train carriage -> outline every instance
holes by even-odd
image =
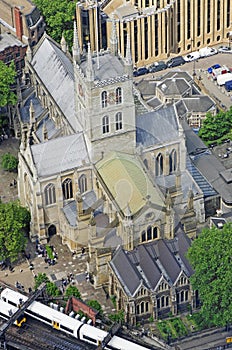
[[[25,314],[45,323],[50,326],[60,331],[68,334],[83,341],[97,346],[101,345],[106,338],[108,334],[106,331],[97,328],[88,324],[85,324],[77,319],[69,316],[61,312],[34,300],[25,312]],[[142,346],[130,341],[117,336],[113,336],[105,347],[106,350],[148,350],[152,348]],[[25,295],[10,289],[6,287],[1,293],[1,302],[8,303],[9,307],[13,307],[18,308],[24,302],[28,299]]]
[[[12,316],[17,312],[18,308],[11,305],[7,303],[2,300],[0,300],[0,318],[2,318],[5,320],[9,320],[11,316]],[[13,323],[16,325],[19,327],[20,327],[26,322],[26,318],[24,314],[23,314]]]

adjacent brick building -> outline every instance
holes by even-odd
[[[0,0],[0,30],[3,32],[9,32],[13,35],[17,37],[22,42],[31,46],[34,46],[42,36],[44,32],[45,28],[45,24],[41,15],[37,7],[33,5],[30,1],[26,0],[14,0],[13,2],[10,0]]]
[[[8,33],[4,33],[0,34],[0,60],[4,62],[6,64],[10,64],[10,62],[14,61],[15,63],[16,71],[20,73],[25,64],[24,60],[26,52],[27,46],[21,42],[12,35]]]

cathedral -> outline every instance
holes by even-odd
[[[21,139],[19,154],[18,187],[21,204],[29,208],[31,215],[30,237],[32,241],[38,240],[42,243],[46,243],[51,235],[58,234],[71,251],[77,251],[84,247],[88,248],[88,269],[96,288],[109,283],[109,265],[114,253],[122,255],[135,250],[139,247],[162,241],[168,247],[168,242],[174,242],[181,233],[189,243],[181,246],[184,261],[183,247],[188,247],[191,238],[195,238],[197,222],[205,222],[204,194],[186,167],[186,154],[185,135],[179,120],[175,105],[168,105],[155,111],[147,110],[135,93],[129,34],[127,40],[126,57],[122,57],[118,50],[116,27],[112,28],[110,49],[93,54],[89,43],[87,51],[80,49],[76,24],[74,22],[74,38],[71,56],[63,37],[60,46],[45,34],[33,49],[28,46],[24,76],[24,87],[20,93],[18,107],[18,118],[15,122],[16,134],[20,135]],[[186,272],[179,256],[178,269],[185,272],[184,279],[188,286],[190,273]],[[115,257],[111,264],[111,290],[114,290],[112,273],[117,266]],[[172,283],[170,278],[166,278],[166,285],[172,288]],[[189,302],[191,293],[181,302]],[[162,276],[165,268],[161,269],[160,265],[158,271]],[[150,289],[147,281],[145,289]],[[168,248],[170,255],[174,253]]]

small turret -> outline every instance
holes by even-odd
[[[80,48],[78,40],[78,36],[77,29],[76,21],[74,19],[74,26],[73,43],[72,51],[73,55],[73,61],[79,64],[81,59],[80,54]]]
[[[133,73],[133,63],[131,54],[130,41],[130,36],[128,31],[127,38],[126,54],[125,61],[125,70],[126,74],[127,74],[132,77]]]
[[[62,51],[66,53],[67,51],[67,44],[65,39],[64,34],[62,34],[61,43],[60,41]]]
[[[27,47],[26,56],[26,58],[28,62],[31,62],[32,60],[33,55],[32,50],[29,44]]]
[[[35,121],[35,113],[34,106],[32,100],[30,102],[29,112],[30,118],[30,122],[31,126],[33,125],[34,127]]]
[[[91,52],[90,43],[88,43],[88,49],[87,62],[86,75],[87,81],[94,81],[94,71],[93,67],[92,56]]]
[[[118,55],[118,41],[117,32],[115,16],[113,14],[112,23],[112,28],[110,40],[110,49],[113,55],[114,54],[115,56]]]

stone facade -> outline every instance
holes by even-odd
[[[85,46],[89,40],[94,51],[97,50],[97,42],[99,42],[98,49],[102,48],[110,47],[110,34],[114,17],[117,23],[118,43],[118,47],[123,57],[126,52],[126,48],[127,34],[129,33],[131,40],[131,50],[133,62],[137,67],[147,65],[158,60],[167,58],[177,54],[182,55],[205,46],[210,46],[222,43],[228,44],[229,34],[231,29],[232,15],[231,4],[230,0],[222,0],[218,1],[212,0],[146,0],[132,0],[125,3],[121,0],[106,0],[99,4],[98,14],[99,22],[99,33],[96,32],[96,7],[95,2],[87,1],[82,1],[77,3],[77,22],[79,25],[79,38],[81,46]]]
[[[58,234],[73,252],[79,250],[83,247],[88,247],[89,255],[88,270],[96,288],[108,283],[109,274],[108,264],[114,251],[119,244],[129,251],[142,244],[160,239],[174,239],[178,226],[183,226],[191,238],[196,236],[196,221],[204,222],[204,201],[202,192],[186,170],[186,156],[185,137],[174,108],[170,107],[156,112],[148,112],[143,115],[137,115],[133,92],[132,62],[130,52],[130,42],[127,40],[127,54],[125,59],[118,55],[112,44],[112,52],[107,51],[98,56],[91,54],[90,45],[87,53],[81,54],[77,36],[76,25],[74,25],[73,57],[67,53],[64,38],[62,40],[62,48],[45,34],[36,47],[32,49],[28,46],[24,80],[24,94],[18,106],[18,115],[20,124],[21,142],[19,157],[18,190],[21,203],[29,208],[32,216],[30,234],[32,240],[38,239],[43,243],[47,242],[52,234]],[[191,196],[187,193],[192,188]]]

